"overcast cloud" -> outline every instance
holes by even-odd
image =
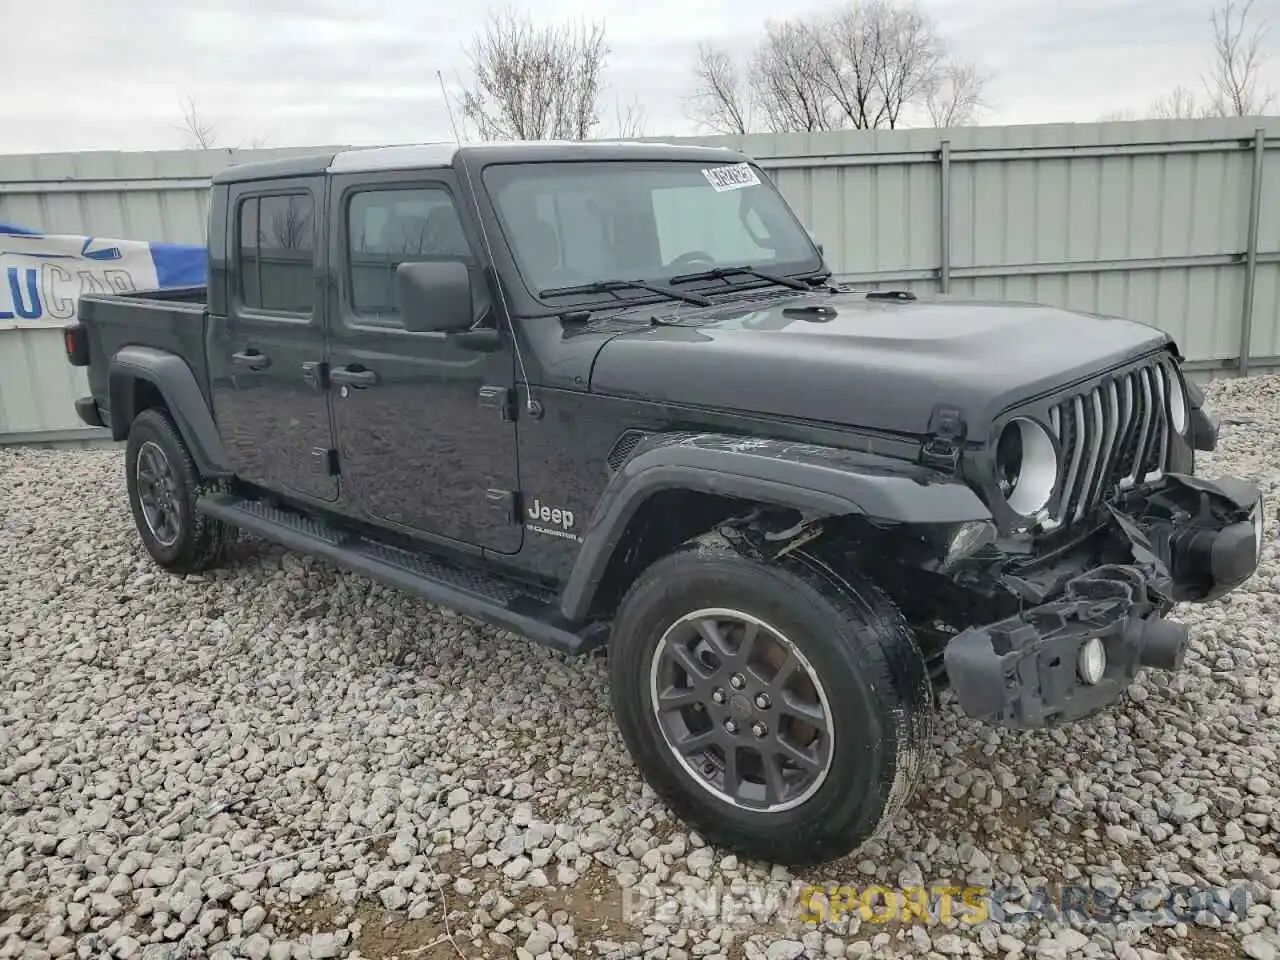
[[[7,61],[0,90],[0,149],[2,153],[94,149],[162,149],[188,146],[180,128],[183,99],[194,99],[227,146],[261,139],[271,146],[408,142],[449,138],[449,120],[435,73],[441,70],[452,92],[468,67],[463,46],[483,24],[487,6],[481,3],[455,6],[425,0],[0,0],[0,29]],[[1091,121],[1116,110],[1139,110],[1178,83],[1197,88],[1209,54],[1209,0],[921,0],[957,52],[992,71],[985,123]],[[525,6],[537,17],[591,16],[605,19],[611,49],[603,132],[611,133],[615,104],[642,103],[650,136],[698,133],[685,112],[693,50],[705,38],[739,50],[748,48],[769,16],[820,8],[822,4],[781,5],[763,0],[597,0],[530,0]],[[1256,11],[1272,21],[1267,81],[1280,89],[1280,0],[1257,0]]]

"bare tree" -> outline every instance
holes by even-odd
[[[310,243],[312,232],[312,220],[309,213],[300,202],[293,198],[289,198],[282,204],[276,203],[270,222],[270,235],[265,238],[270,246],[288,250],[301,249]],[[265,200],[262,207],[266,207]]]
[[[586,139],[599,123],[598,100],[601,90],[603,68],[608,51],[603,23],[536,26],[529,16],[508,8],[492,14],[483,33],[474,39],[469,53],[474,80],[463,92],[462,111],[484,140]]]
[[[881,0],[871,0],[869,24],[877,53],[875,78],[883,108],[885,125],[892,129],[897,127],[905,107],[923,100],[929,91],[937,86],[937,76],[943,68],[944,52],[934,26],[914,4],[894,4]]]
[[[195,149],[207,150],[217,147],[218,131],[217,125],[202,114],[193,99],[187,98],[182,105],[183,114],[181,127],[191,146]]]
[[[778,131],[817,131],[829,129],[834,125],[831,99],[823,80],[818,38],[806,24],[796,21],[766,24],[766,37],[751,60],[750,83],[771,129]]]
[[[969,62],[956,62],[944,66],[937,72],[924,96],[925,109],[933,126],[938,128],[961,126],[972,123],[984,104],[983,93],[985,79],[976,64]]]
[[[182,122],[175,126],[181,131],[188,146],[192,149],[208,150],[215,149],[260,149],[268,146],[268,138],[261,136],[251,136],[232,143],[225,142],[221,135],[219,123],[203,112],[192,98],[188,98],[181,102]]]
[[[1267,32],[1267,22],[1253,22],[1254,0],[1224,0],[1211,16],[1213,33],[1214,61],[1211,75],[1205,79],[1206,91],[1210,102],[1209,111],[1214,116],[1250,116],[1264,113],[1275,101],[1275,91],[1260,89],[1260,74],[1268,56],[1262,49],[1262,42]]]
[[[817,48],[823,84],[842,116],[841,125],[859,129],[870,129],[881,126],[885,119],[884,102],[878,78],[879,65],[883,52],[881,45],[882,32],[873,22],[886,5],[874,1],[869,3],[852,3],[831,15],[819,28],[820,43]]]
[[[766,34],[751,57],[745,86],[728,54],[707,45],[700,46],[695,68],[697,117],[707,126],[723,132],[748,132],[747,106],[756,105],[773,131],[895,128],[919,111],[948,124],[971,122],[980,110],[986,77],[976,65],[952,59],[932,20],[925,15],[914,0],[849,0],[823,16],[808,20],[795,19],[766,25]]]
[[[1152,119],[1187,119],[1213,117],[1239,117],[1263,114],[1277,103],[1277,92],[1262,87],[1261,73],[1270,55],[1262,48],[1268,29],[1267,21],[1255,22],[1252,0],[1222,0],[1211,13],[1213,55],[1209,72],[1202,77],[1204,92],[1203,99],[1189,88],[1180,85],[1153,101],[1143,116]]]
[[[1196,94],[1188,88],[1179,85],[1164,95],[1157,98],[1152,102],[1148,111],[1149,118],[1170,120],[1200,118],[1206,116],[1207,108],[1197,100]]]
[[[633,139],[640,138],[645,136],[646,113],[642,104],[635,97],[624,109],[619,101],[615,97],[615,124],[618,131],[617,135],[619,139]]]
[[[708,43],[700,43],[697,49],[694,68],[695,87],[688,104],[691,119],[714,132],[729,134],[745,134],[751,131],[752,94],[742,75],[727,52]]]

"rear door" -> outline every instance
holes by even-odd
[[[210,347],[214,410],[226,450],[238,477],[273,490],[323,502],[335,501],[339,492],[330,415],[324,380],[325,340],[323,281],[317,252],[323,250],[324,176],[237,184],[229,190],[228,243],[229,283],[224,331]]]
[[[442,333],[406,331],[401,321],[394,285],[397,264],[407,261],[446,260],[465,262],[481,292],[479,244],[460,213],[460,193],[452,170],[410,173],[352,174],[332,177],[329,202],[331,285],[329,348],[332,407],[346,503],[355,503],[360,514],[411,532],[508,553],[519,551],[524,534],[518,515],[516,425],[508,405],[513,394],[514,356],[508,330],[493,351],[473,349]],[[483,294],[476,301],[477,324],[497,324],[497,312],[486,307]]]

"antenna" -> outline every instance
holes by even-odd
[[[445,104],[456,145],[461,146],[461,139],[455,122],[450,100],[444,83],[441,71],[437,69],[436,73],[437,77]]]

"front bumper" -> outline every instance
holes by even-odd
[[[1103,507],[1098,530],[1086,547],[1096,565],[1064,575],[1060,587],[1016,615],[992,624],[970,627],[952,638],[943,652],[948,679],[964,711],[972,717],[1013,727],[1042,727],[1080,719],[1117,700],[1142,666],[1173,670],[1181,668],[1187,637],[1186,626],[1163,619],[1176,601],[1207,602],[1241,585],[1257,568],[1262,542],[1263,508],[1258,488],[1232,478],[1212,482],[1171,473],[1155,484],[1127,492]],[[1097,639],[1106,655],[1100,675],[1082,666],[1082,657],[1097,660]],[[1053,562],[1066,568],[1080,561],[1079,550],[1059,555]]]

